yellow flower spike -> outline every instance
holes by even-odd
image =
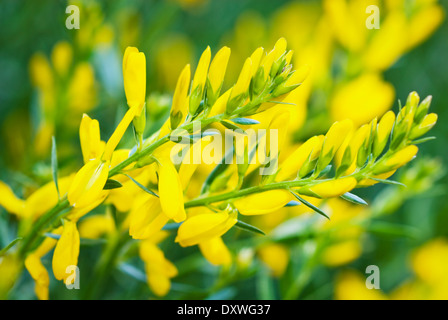
[[[189,64],[184,67],[178,79],[176,87],[174,92],[173,97],[172,105],[170,113],[170,119],[171,129],[175,129],[185,118],[188,112],[188,89],[189,91],[191,73],[190,68]]]
[[[199,214],[189,218],[179,227],[177,236],[174,242],[178,242],[183,247],[192,246],[216,237],[219,237],[226,233],[237,221],[237,212],[229,210],[229,209],[218,213],[207,213]]]
[[[150,198],[140,206],[135,207],[130,214],[129,229],[129,233],[133,239],[147,239],[147,238],[161,230],[165,224],[170,220],[162,211],[160,200],[156,197],[150,195]]]
[[[422,122],[416,127],[411,130],[409,137],[411,140],[419,137],[423,135],[429,131],[436,123],[438,118],[438,115],[434,113],[430,113],[424,117]]]
[[[252,62],[251,58],[247,58],[244,64],[238,79],[235,85],[232,90],[230,98],[230,100],[240,95],[244,95],[247,93],[252,75]]]
[[[210,63],[211,55],[211,51],[209,45],[202,54],[195,72],[193,79],[191,92],[190,96],[189,107],[189,111],[191,115],[195,115],[197,108],[198,108],[203,96],[205,84],[207,79],[207,75]]]
[[[92,239],[98,239],[103,235],[112,233],[115,229],[115,224],[113,218],[109,215],[95,215],[87,217],[80,222],[78,230],[81,238]]]
[[[274,277],[279,277],[283,275],[288,265],[289,261],[289,253],[286,247],[278,244],[273,243],[271,244],[265,245],[258,249],[258,254],[261,260],[268,266],[272,273]]]
[[[4,183],[5,182],[0,181],[0,195],[1,193],[0,202],[0,206],[4,207],[7,212],[17,215],[19,218],[23,213],[25,205],[25,201],[17,197],[13,192],[9,186]]]
[[[214,94],[218,95],[222,85],[226,71],[231,51],[229,47],[223,46],[225,47],[221,48],[215,56],[210,65],[210,69],[208,75],[209,81]]]
[[[396,169],[406,164],[412,160],[416,155],[418,151],[418,147],[414,145],[409,145],[394,154],[389,158],[384,161],[384,162],[379,164],[373,171],[374,174],[379,174],[391,171]]]
[[[54,47],[52,51],[51,58],[53,66],[60,76],[66,76],[72,62],[73,55],[73,51],[71,46],[67,41],[58,42]]]
[[[91,160],[99,158],[103,154],[105,146],[105,142],[101,141],[99,123],[97,120],[90,118],[87,114],[83,114],[81,122],[79,131],[80,141],[84,162],[85,163]]]
[[[285,206],[289,202],[294,199],[290,192],[285,190],[270,190],[263,192],[249,195],[238,199],[233,202],[235,206],[241,214],[246,215],[260,215],[270,213],[275,211]]]
[[[107,142],[102,157],[105,161],[109,161],[111,158],[113,153],[124,134],[129,125],[132,121],[135,116],[140,113],[141,110],[140,107],[135,107],[128,110]]]
[[[200,250],[202,254],[211,264],[216,265],[228,265],[232,263],[232,258],[231,254],[221,237],[215,237],[208,240],[203,241],[198,244]]]
[[[298,172],[307,159],[315,160],[320,153],[324,136],[322,135],[320,136],[315,136],[309,139],[299,147],[284,160],[280,166],[279,171],[276,177],[276,181],[286,181],[292,179],[296,177]]]
[[[350,174],[356,169],[357,159],[358,153],[363,144],[369,139],[369,135],[371,131],[371,126],[366,124],[360,127],[353,135],[344,151],[339,168],[340,166],[341,174]]]
[[[109,161],[104,161],[100,159],[96,159],[91,161],[90,161],[81,168],[75,176],[67,195],[69,201],[71,205],[80,208],[84,207],[91,204],[99,199],[108,178],[109,170]]]
[[[330,198],[339,196],[345,193],[350,191],[355,188],[357,184],[357,180],[351,176],[346,178],[336,179],[323,182],[311,187],[307,187],[299,189],[298,191],[300,194],[304,194],[309,196],[313,196],[321,198]]]
[[[176,222],[181,222],[186,219],[186,215],[184,207],[183,188],[178,173],[176,169],[169,159],[160,159],[160,163],[158,166],[159,182],[158,186],[161,205],[164,214]]]
[[[25,266],[28,271],[35,282],[35,291],[36,295],[39,300],[49,300],[49,276],[48,272],[43,265],[40,259],[40,257],[35,254],[29,254],[25,260]]]
[[[76,223],[66,220],[64,226],[61,236],[57,243],[56,247],[54,251],[52,263],[53,271],[54,275],[57,280],[64,280],[71,274],[66,272],[68,266],[76,266],[78,262],[79,249],[80,245],[80,238],[79,233],[76,226]]]
[[[137,48],[133,47],[128,47],[125,51],[122,68],[123,70],[124,86],[127,102],[130,108],[139,107],[141,111],[146,99],[146,60],[144,52],[139,52]],[[139,112],[137,115],[141,114]]]
[[[379,156],[384,149],[386,145],[391,132],[395,122],[395,115],[392,111],[388,111],[381,119],[377,127],[375,134],[373,149],[374,156]]]

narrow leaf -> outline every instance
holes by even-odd
[[[226,121],[220,121],[221,124],[227,128],[233,130],[237,130],[243,133],[243,134],[247,134],[243,129],[236,125]]]
[[[427,137],[419,139],[412,141],[412,144],[419,144],[429,141],[436,139],[436,137],[432,136],[428,137]]]
[[[347,192],[340,197],[345,200],[356,204],[367,205],[369,204],[364,200],[358,196],[354,194]]]
[[[322,211],[322,210],[310,203],[304,199],[302,198],[294,192],[290,190],[290,193],[296,197],[297,199],[298,200],[303,203],[303,204],[319,214],[325,217],[329,220],[330,220],[329,216]]]
[[[132,181],[139,187],[146,192],[154,196],[159,197],[158,195],[144,186],[127,174],[123,174],[126,176]]]
[[[297,106],[295,105],[297,104],[293,103],[278,101],[268,101],[269,103],[282,104],[286,105],[290,105]]]
[[[23,239],[22,237],[17,237],[17,238],[10,242],[6,247],[1,250],[0,251],[0,257],[1,257],[11,248],[19,241]]]
[[[234,118],[229,120],[232,121],[234,123],[242,125],[250,125],[259,124],[260,122],[256,120],[248,118]]]
[[[266,234],[263,231],[256,227],[246,223],[239,220],[238,220],[235,226],[239,228],[250,232],[259,234],[264,235]]]
[[[121,188],[122,186],[122,185],[119,181],[111,179],[108,179],[103,189],[106,190]]]
[[[54,136],[52,136],[52,145],[51,158],[51,162],[52,174],[53,178],[56,188],[59,200],[61,198],[60,195],[58,184],[58,175],[57,177],[58,169],[57,150],[56,145],[56,141]]]
[[[286,207],[297,206],[301,204],[300,202],[292,200],[293,201],[288,202],[285,206]]]
[[[417,228],[410,226],[397,224],[393,223],[378,221],[379,222],[374,222],[367,227],[368,232],[387,236],[400,237],[400,238],[405,237],[409,238],[414,239],[418,238],[419,231]]]
[[[406,187],[406,185],[402,183],[396,181],[383,179],[375,178],[371,177],[373,178],[369,178],[369,179],[380,182],[381,183],[393,185],[397,185]]]

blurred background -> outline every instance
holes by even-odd
[[[273,299],[389,299],[400,298],[423,299],[448,299],[448,217],[446,164],[447,148],[448,65],[446,61],[448,46],[447,0],[336,0],[308,1],[234,0],[108,1],[0,0],[0,180],[7,182],[17,193],[25,195],[51,179],[50,153],[52,136],[57,137],[60,174],[73,172],[82,162],[78,134],[79,123],[84,112],[100,121],[103,140],[110,135],[127,108],[122,79],[121,62],[126,46],[135,46],[145,53],[147,60],[147,94],[148,134],[157,130],[168,116],[171,96],[181,69],[189,62],[194,68],[203,50],[209,45],[214,55],[224,44],[232,50],[226,78],[227,87],[236,80],[245,58],[260,46],[271,48],[279,37],[285,37],[294,53],[293,66],[310,65],[311,74],[291,101],[296,104],[292,112],[290,133],[292,144],[326,131],[334,121],[351,118],[358,126],[391,110],[398,111],[400,100],[404,104],[410,91],[417,91],[421,98],[433,95],[431,110],[439,115],[438,124],[430,133],[437,138],[419,146],[419,157],[393,177],[408,186],[379,185],[356,192],[370,203],[368,207],[354,206],[338,200],[329,200],[324,207],[333,214],[331,222],[315,221],[293,209],[254,218],[254,224],[267,231],[270,239],[255,247],[243,241],[231,247],[236,262],[231,270],[223,270],[196,259],[196,252],[191,251],[191,259],[178,249],[166,253],[181,271],[175,280],[168,298]],[[117,273],[105,298],[148,298],[148,288],[135,272],[128,270],[124,278]],[[0,207],[0,249],[14,238],[14,220]],[[365,285],[366,269],[369,265],[377,265],[382,273],[380,290],[368,290]],[[80,8],[80,29],[66,29],[66,7],[73,4]],[[17,298],[34,298],[31,278],[25,275],[13,296]],[[377,5],[380,10],[380,29],[367,29],[368,5]],[[54,284],[54,298],[65,298],[77,294]],[[97,248],[87,248],[79,260],[86,264]]]

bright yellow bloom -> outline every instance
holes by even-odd
[[[210,63],[211,55],[211,51],[209,45],[201,56],[197,67],[195,73],[193,80],[191,93],[190,96],[190,101],[189,110],[190,114],[194,115],[199,105],[203,95],[204,91],[205,84],[207,79],[207,75]]]
[[[289,253],[286,247],[282,245],[273,243],[271,244],[265,245],[258,249],[258,254],[261,260],[268,266],[272,273],[275,277],[279,277],[283,275],[288,265],[289,261]]]
[[[207,213],[199,214],[189,218],[179,227],[177,236],[174,242],[178,242],[182,247],[193,246],[216,237],[219,237],[226,233],[237,221],[237,212],[226,210],[218,213]]]
[[[170,119],[171,129],[175,129],[185,118],[187,114],[189,105],[188,98],[188,89],[189,91],[191,73],[190,68],[189,64],[184,67],[178,79],[176,87],[174,92],[173,97],[172,105],[170,113]]]
[[[62,41],[57,43],[54,47],[52,51],[51,57],[52,63],[55,69],[58,73],[62,77],[66,76],[72,62],[73,55],[73,51],[71,46],[67,41]]]
[[[123,68],[124,87],[128,104],[130,108],[138,107],[142,108],[145,102],[146,98],[146,61],[145,54],[134,47],[127,47],[124,55],[122,68]]]
[[[383,150],[386,145],[391,132],[395,122],[395,115],[392,111],[388,111],[381,119],[379,123],[378,124],[377,129],[375,133],[374,148],[374,155],[378,156]]]
[[[413,159],[416,155],[418,151],[418,147],[414,145],[409,145],[394,154],[389,158],[374,169],[374,174],[384,173],[385,170],[388,171],[394,170],[404,165]]]
[[[379,290],[369,290],[366,286],[366,278],[362,275],[357,272],[353,271],[347,271],[338,275],[336,280],[335,295],[336,300],[384,300],[388,298]]]
[[[359,150],[368,140],[369,142],[369,136],[371,132],[371,126],[366,124],[362,126],[354,133],[346,147],[343,151],[343,154],[340,165],[347,166],[343,173],[347,174],[351,174],[356,168],[356,162]]]
[[[229,265],[232,261],[232,257],[227,247],[220,236],[206,240],[202,241],[198,244],[200,250],[203,255],[211,264],[216,265]]]
[[[356,127],[368,122],[372,119],[380,116],[390,108],[394,100],[395,92],[392,85],[382,80],[379,74],[364,74],[345,84],[338,88],[335,93],[330,104],[331,113],[333,120],[339,121],[347,118],[351,119]],[[369,99],[364,98],[368,95]]]
[[[170,261],[165,258],[163,251],[156,246],[152,240],[145,240],[140,243],[139,252],[141,258],[145,263],[145,269],[146,271],[148,284],[152,291],[158,296],[165,296],[169,291],[171,286],[170,279],[174,277],[178,274],[177,268]]]
[[[83,114],[80,126],[79,133],[82,152],[84,160],[84,164],[91,160],[100,158],[104,151],[105,146],[105,142],[101,140],[99,122],[95,119],[91,119],[87,114]]]
[[[213,105],[209,114],[209,117],[212,117],[216,115],[222,114],[226,111],[226,107],[230,97],[231,91],[232,93],[232,88],[230,88],[230,89],[220,96]]]
[[[81,238],[92,239],[99,239],[102,235],[111,233],[115,230],[115,226],[114,219],[109,215],[94,215],[86,218],[81,221],[79,225],[79,233]]]
[[[160,200],[162,209],[165,215],[177,222],[181,222],[186,219],[186,215],[184,207],[183,190],[180,178],[176,169],[169,159],[160,159],[160,163],[158,167],[159,180],[159,184],[158,184]]]
[[[264,50],[261,46],[254,51],[250,57],[252,61],[252,76],[253,78],[256,74],[260,65],[262,58],[263,58]]]
[[[19,217],[23,212],[25,205],[25,201],[21,199],[18,198],[13,192],[9,186],[4,183],[5,182],[0,181],[0,195],[1,193],[0,202],[0,206],[4,207],[8,212],[15,214]]]
[[[261,64],[263,66],[264,70],[265,80],[270,74],[272,65],[275,62],[284,54],[286,50],[287,44],[286,40],[284,38],[280,38],[276,43],[272,51],[267,54],[262,61]]]
[[[356,239],[352,241],[345,241],[331,245],[324,250],[322,257],[322,262],[327,266],[334,267],[343,265],[353,261],[359,257],[362,251],[361,245],[359,239]]]
[[[223,46],[225,47],[221,48],[215,56],[210,65],[210,69],[208,74],[208,78],[210,82],[211,88],[215,94],[219,94],[224,78],[226,72],[227,66],[231,51],[229,47]]]
[[[279,171],[276,177],[276,181],[285,181],[296,178],[298,172],[304,163],[309,159],[312,161],[316,159],[320,153],[324,138],[323,134],[319,136],[315,136],[309,139],[299,147],[285,159],[280,166]]]
[[[352,121],[348,119],[339,122],[335,122],[330,128],[325,136],[323,144],[321,153],[323,157],[327,157],[329,154],[331,158],[337,151],[344,141],[351,129],[352,129],[353,125]]]
[[[295,198],[291,195],[289,191],[283,190],[272,190],[253,194],[238,199],[233,202],[235,206],[241,214],[246,215],[260,215],[269,213],[277,210],[285,206],[289,202]]]
[[[161,203],[158,197],[153,196],[149,196],[148,200],[142,203],[142,205],[137,206],[131,211],[130,216],[129,234],[135,239],[146,239],[162,229],[164,225],[168,222],[169,218],[162,211]]]
[[[103,161],[99,158],[94,160],[90,161],[81,168],[76,175],[68,192],[67,196],[71,205],[80,208],[88,205],[96,201],[100,196],[103,190],[105,184],[108,178],[109,170],[109,161]]]
[[[438,238],[430,241],[419,248],[413,253],[411,263],[412,261],[412,267],[418,277],[425,282],[434,286],[436,286],[441,283],[446,279],[446,273],[448,266],[448,241],[442,238]],[[448,281],[444,281],[446,285]]]
[[[287,80],[284,85],[285,87],[294,86],[298,85],[303,83],[308,76],[310,72],[310,66],[306,64],[301,66],[297,69],[295,71]]]
[[[52,263],[53,268],[53,272],[56,279],[65,281],[68,276],[70,275],[67,271],[67,267],[72,266],[77,266],[78,260],[79,251],[80,243],[80,237],[75,222],[70,221],[66,220],[64,226],[61,236],[57,243],[56,247],[54,251]]]
[[[302,188],[297,192],[312,196],[316,196],[322,198],[327,198],[336,197],[344,194],[345,193],[350,191],[355,188],[357,184],[357,180],[351,176],[346,178],[336,179],[323,182],[311,187]]]
[[[25,266],[28,271],[35,282],[35,291],[36,295],[39,300],[49,300],[49,276],[47,271],[43,265],[41,261],[39,256],[33,253],[28,255],[25,261]]]
[[[251,58],[247,58],[244,64],[238,79],[232,90],[230,98],[230,100],[240,95],[243,95],[247,93],[252,75],[252,62]]]
[[[68,92],[68,105],[69,109],[74,111],[78,114],[89,111],[94,107],[97,102],[97,94],[94,71],[91,65],[87,62],[80,62],[76,67],[74,71],[73,76],[69,85]]]
[[[409,139],[414,139],[419,137],[423,135],[429,131],[436,123],[438,118],[438,115],[434,113],[430,113],[425,116],[422,121],[417,127],[413,128],[409,136]]]

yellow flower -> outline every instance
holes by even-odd
[[[177,268],[170,261],[165,258],[163,251],[158,248],[152,240],[145,240],[140,243],[139,250],[140,257],[145,263],[145,268],[147,276],[147,282],[152,291],[158,296],[165,296],[169,291],[171,286],[170,279],[174,277],[178,274]]]
[[[311,187],[305,187],[298,190],[299,193],[311,196],[316,196],[322,198],[327,198],[336,197],[344,194],[345,193],[350,191],[355,188],[357,184],[357,180],[351,176],[346,178],[336,179],[323,182]]]
[[[39,256],[33,253],[29,254],[25,260],[25,266],[28,271],[35,282],[35,291],[36,295],[39,300],[49,300],[49,276],[47,271],[43,265],[41,261]]]
[[[448,267],[448,241],[443,238],[439,238],[430,241],[419,248],[413,253],[411,261],[413,270],[414,270],[418,278],[431,285],[436,286],[441,283],[447,283],[447,281],[443,281],[446,276],[446,271]]]
[[[91,119],[87,114],[83,114],[80,126],[79,133],[82,152],[84,160],[84,164],[91,160],[99,158],[103,153],[105,146],[105,142],[101,140],[99,122],[95,119]]]
[[[175,129],[179,124],[183,122],[188,111],[188,89],[189,91],[191,73],[190,69],[190,65],[186,65],[179,76],[173,97],[172,105],[170,113],[170,119],[171,129]]]
[[[423,135],[429,131],[436,123],[438,118],[438,115],[434,113],[430,113],[425,116],[420,124],[411,130],[409,137],[409,139],[414,139],[419,137]]]
[[[109,215],[94,215],[86,218],[81,221],[79,225],[79,233],[81,238],[92,239],[96,239],[100,238],[104,234],[109,234],[115,230],[115,224],[113,218]]]
[[[60,238],[57,243],[56,247],[54,251],[52,263],[53,268],[53,272],[56,279],[65,281],[68,276],[70,275],[67,271],[67,267],[72,266],[77,266],[78,260],[79,251],[80,243],[80,237],[75,222],[70,221],[66,220],[64,224],[63,230]]]
[[[190,96],[190,100],[189,111],[191,115],[194,115],[202,99],[203,94],[210,62],[211,56],[211,51],[209,45],[201,56],[193,78],[192,89]]]
[[[62,41],[57,43],[54,47],[52,51],[51,57],[52,63],[55,69],[58,73],[62,77],[66,76],[72,62],[73,55],[73,51],[71,46],[67,41]]]
[[[109,161],[103,161],[99,158],[94,160],[90,161],[81,168],[76,175],[68,192],[67,196],[71,205],[77,207],[84,207],[96,201],[100,196],[103,190],[105,184],[108,178],[109,168]]]
[[[315,136],[309,139],[299,147],[284,160],[281,164],[276,179],[278,181],[285,181],[296,178],[299,171],[307,159],[314,160],[319,156],[324,138],[324,135],[319,136]]]
[[[404,165],[412,160],[416,155],[418,151],[418,147],[414,145],[409,145],[394,154],[376,167],[373,172],[375,174],[379,174],[383,173],[387,171],[388,172],[396,169]]]
[[[395,122],[395,115],[392,111],[388,111],[381,119],[378,124],[377,129],[375,133],[374,144],[374,155],[377,156],[381,153],[386,145],[391,132]]]
[[[25,201],[17,197],[13,192],[9,186],[4,183],[5,182],[0,181],[0,194],[2,195],[0,198],[0,206],[4,207],[8,212],[15,214],[19,217],[22,215],[25,205]]]
[[[229,265],[232,261],[232,257],[227,247],[220,236],[206,240],[202,241],[198,245],[200,250],[203,255],[211,264],[216,265]]]
[[[123,68],[124,85],[127,101],[130,108],[134,107],[138,107],[142,108],[145,102],[146,98],[146,61],[145,54],[134,47],[127,47],[124,54],[122,69]]]
[[[272,66],[285,52],[286,51],[287,43],[285,39],[284,38],[280,38],[276,43],[272,51],[267,54],[262,61],[261,64],[263,66],[264,70],[265,79],[270,75]]]
[[[85,62],[80,62],[76,67],[68,89],[68,100],[70,110],[77,112],[74,114],[79,114],[91,110],[95,105],[97,101],[96,92],[96,88],[94,71],[92,67],[89,63]]]
[[[237,221],[237,212],[235,211],[226,210],[218,213],[207,213],[199,214],[189,218],[179,227],[177,236],[174,242],[178,242],[182,247],[193,246],[216,237],[219,237],[226,233]]]
[[[244,64],[237,81],[233,88],[231,93],[230,100],[241,95],[246,95],[247,92],[249,87],[250,82],[252,75],[252,62],[251,58],[247,58]]]
[[[368,122],[372,119],[380,116],[390,108],[394,100],[395,92],[392,85],[382,80],[379,74],[364,74],[347,83],[336,89],[336,91],[330,103],[330,109],[333,120],[339,121],[347,118],[351,119],[356,127]],[[369,99],[364,98],[369,96]]]
[[[213,105],[209,114],[209,117],[212,117],[216,115],[222,114],[226,111],[226,107],[230,97],[231,91],[232,93],[232,88],[230,88],[230,89],[220,96]]]
[[[186,215],[184,207],[183,190],[180,178],[176,169],[169,159],[160,159],[160,163],[158,167],[159,181],[158,186],[161,206],[163,211],[168,217],[176,222],[181,222],[186,219]]]
[[[323,251],[322,262],[327,266],[334,267],[346,264],[353,261],[359,257],[362,251],[360,240],[356,239],[351,241],[345,241],[331,245]]]
[[[335,290],[335,299],[340,300],[384,300],[388,298],[379,290],[373,289],[369,290],[366,286],[366,278],[362,275],[357,272],[353,271],[346,271],[337,275]]]
[[[210,69],[208,75],[208,77],[213,94],[218,95],[220,91],[224,78],[226,71],[227,66],[231,51],[229,47],[223,46],[225,47],[221,48],[215,56],[210,65]]]
[[[258,249],[258,254],[261,260],[268,266],[272,273],[275,277],[279,277],[283,275],[288,265],[289,261],[289,253],[286,247],[282,245],[273,243],[271,244],[265,245]]]
[[[241,214],[246,215],[260,215],[269,213],[277,210],[285,206],[289,202],[295,198],[289,193],[291,192],[284,190],[272,190],[253,194],[238,199],[233,202],[235,206]]]
[[[162,212],[161,202],[157,197],[149,195],[149,199],[144,202],[141,205],[137,206],[131,211],[130,216],[129,234],[135,239],[145,239],[151,236],[162,229],[164,225],[168,222],[169,218]]]

